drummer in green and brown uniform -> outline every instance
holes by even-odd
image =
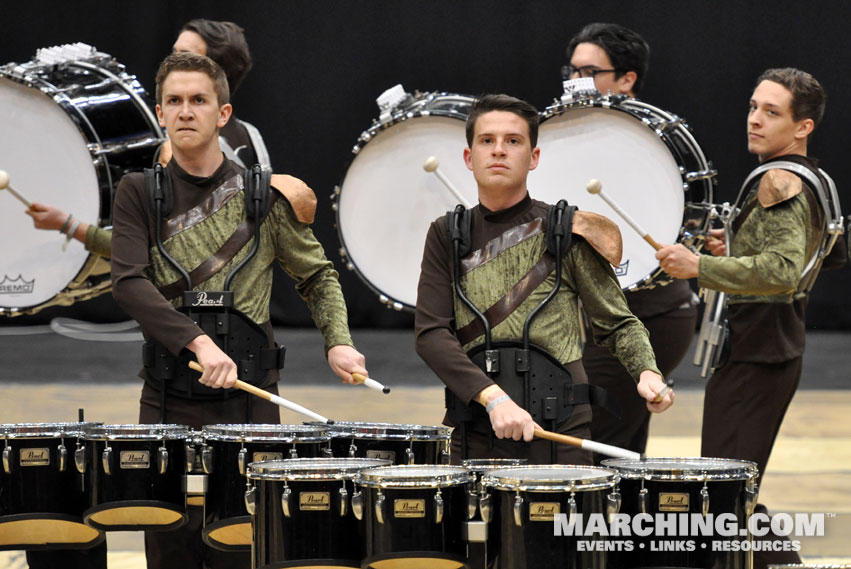
[[[820,249],[829,213],[821,209],[818,195],[830,186],[815,159],[807,156],[807,142],[824,114],[825,92],[814,76],[794,68],[769,69],[760,76],[751,97],[747,121],[748,150],[759,157],[761,167],[751,175],[752,183],[743,190],[739,213],[733,218],[731,243],[725,243],[723,230],[714,230],[706,245],[712,255],[698,255],[678,244],[665,247],[656,253],[662,268],[677,279],[698,278],[699,286],[728,293],[730,348],[727,359],[707,383],[702,426],[702,455],[754,461],[762,476],[784,416],[800,381],[805,338],[804,314],[809,292],[822,263],[818,262],[808,271],[808,263]],[[755,552],[755,567],[763,567],[770,563],[801,563],[797,553],[789,552],[780,557]],[[845,256],[840,246],[824,261],[827,268],[834,256]]]
[[[569,209],[560,213],[560,224],[547,204],[530,198],[526,183],[528,172],[536,167],[541,151],[537,146],[538,114],[533,105],[506,95],[486,95],[473,103],[467,123],[467,143],[463,158],[477,181],[479,204],[471,210],[452,212],[432,223],[426,241],[418,290],[415,326],[417,352],[446,385],[448,412],[444,422],[453,427],[452,462],[470,458],[527,458],[529,462],[591,464],[590,452],[559,444],[554,457],[549,441],[533,440],[534,429],[543,423],[558,432],[588,438],[591,415],[587,382],[582,366],[576,300],[581,299],[590,319],[596,341],[612,350],[628,369],[650,411],[662,412],[673,403],[673,391],[654,401],[666,385],[658,371],[645,328],[629,311],[611,265],[620,263],[621,237],[616,225],[602,216],[576,211],[569,223]],[[517,395],[518,369],[512,356],[527,353],[532,369],[541,364],[558,379],[561,394],[571,389],[576,401],[557,398],[554,415]],[[516,343],[506,347],[502,342],[522,340],[525,319],[547,297],[558,281],[560,289],[532,320],[529,329],[530,350],[518,353]],[[548,238],[558,233],[561,226],[560,240],[569,244],[561,249],[561,274],[553,270],[559,256],[548,252]],[[456,241],[470,244],[457,262],[461,272],[460,288],[454,289],[455,260],[453,251]],[[458,293],[465,295],[489,320],[485,327]],[[489,334],[493,343],[490,353],[481,352]],[[469,231],[454,229],[465,225],[469,219]],[[544,387],[536,379],[529,388]]]

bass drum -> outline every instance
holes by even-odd
[[[415,93],[390,109],[368,130],[363,132],[352,150],[354,157],[341,185],[335,189],[337,226],[344,261],[388,307],[414,311],[423,248],[430,223],[460,202],[434,175],[424,170],[424,161],[433,156],[438,159],[441,173],[451,181],[468,203],[477,204],[477,193],[475,183],[462,158],[465,145],[465,123],[473,98],[465,95],[442,93]]]
[[[110,56],[82,43],[39,50],[34,60],[21,64],[11,63],[0,67],[0,168],[9,172],[12,187],[31,201],[47,203],[73,214],[75,218],[105,226],[111,225],[112,196],[119,180],[125,173],[151,166],[164,136],[141,84]],[[81,243],[73,241],[63,250],[64,237],[56,232],[34,230],[31,218],[25,215],[24,206],[10,195],[0,197],[0,315],[31,314],[51,305],[67,305],[105,293],[111,289],[108,263],[86,251]]]
[[[623,240],[622,262],[615,272],[624,290],[646,289],[672,281],[658,266],[653,249],[600,198],[586,192],[586,185],[590,179],[600,179],[605,193],[659,243],[668,244],[680,242],[686,245],[700,245],[702,233],[708,228],[716,175],[683,119],[635,99],[614,96],[594,96],[552,105],[542,113],[538,144],[542,150],[538,167],[530,173],[528,181],[531,197],[553,204],[562,198],[583,210],[598,213],[612,220],[620,227]]]

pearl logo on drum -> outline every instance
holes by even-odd
[[[120,469],[147,469],[150,465],[150,451],[120,451]]]
[[[395,462],[395,458],[396,454],[395,451],[379,450],[368,450],[366,453],[366,457],[372,459],[390,460],[391,462]]]
[[[325,511],[330,510],[330,492],[301,492],[299,495],[299,509],[303,511]]]
[[[194,307],[200,306],[215,307],[224,307],[224,293],[220,293],[217,297],[210,295],[209,297],[206,291],[202,291],[195,294],[195,298],[191,305]]]
[[[396,518],[421,518],[425,517],[425,500],[421,499],[398,499],[394,501],[394,514]]]
[[[555,502],[534,502],[529,504],[529,517],[530,521],[538,521],[553,522],[555,518],[555,515],[561,512],[559,503]]]
[[[659,493],[659,510],[665,512],[689,512],[689,494],[685,493]]]
[[[0,294],[31,294],[34,289],[35,278],[27,282],[20,273],[16,278],[10,279],[8,275],[4,275],[3,279],[0,283]]]
[[[21,448],[19,457],[20,461],[20,466],[24,467],[31,466],[48,466],[50,463],[50,456],[48,448]]]

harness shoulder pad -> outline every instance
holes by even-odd
[[[247,219],[258,219],[263,217],[269,207],[271,198],[270,191],[270,187],[271,171],[258,165],[255,165],[245,171],[244,176],[245,210]]]
[[[803,182],[798,176],[791,172],[780,168],[775,168],[764,173],[760,180],[757,192],[757,197],[760,203],[763,208],[768,208],[788,200],[803,192]]]
[[[574,215],[577,210],[577,206],[569,206],[565,200],[560,200],[557,204],[549,206],[547,218],[546,233],[547,251],[554,256],[558,256],[558,249],[560,249],[562,256],[568,252],[572,244],[573,222]],[[557,247],[557,237],[561,237],[561,242],[559,247]]]
[[[298,220],[303,223],[309,224],[314,221],[317,203],[317,199],[312,189],[305,183],[301,180],[292,176],[280,174],[271,174],[271,185],[282,195],[288,200],[291,205]]]
[[[459,258],[464,258],[472,252],[471,229],[472,216],[470,210],[466,209],[463,205],[459,204],[451,211],[447,212],[446,216],[447,230],[451,245],[455,240],[459,241]]]
[[[573,217],[572,231],[582,237],[602,256],[611,264],[616,267],[620,265],[623,251],[622,237],[618,225],[602,215],[584,211],[577,211]]]
[[[152,212],[156,212],[157,201],[161,201],[161,209],[160,214],[163,219],[168,218],[173,207],[173,193],[171,185],[171,181],[166,168],[161,164],[157,162],[152,169],[143,169],[144,181],[149,198]]]

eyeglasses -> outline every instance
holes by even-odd
[[[562,67],[562,75],[564,80],[570,79],[572,75],[577,74],[582,78],[594,78],[601,73],[612,72],[616,73],[621,70],[615,69],[600,69],[593,66],[589,66],[575,67],[571,65],[566,65]]]

